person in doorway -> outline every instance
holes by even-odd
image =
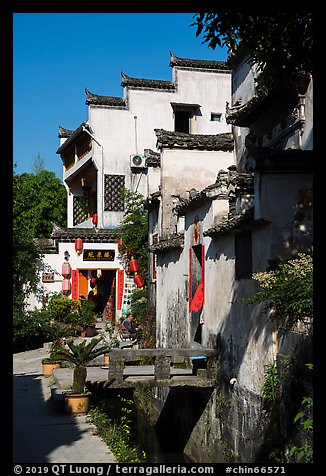
[[[113,309],[112,303],[112,299],[113,298],[109,297],[106,304],[104,309],[103,312],[103,319],[105,320],[112,321],[112,307]]]
[[[124,320],[122,323],[122,330],[124,330],[128,331],[132,338],[139,340],[139,328],[134,326],[134,316],[131,314],[129,314]]]

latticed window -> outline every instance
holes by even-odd
[[[104,211],[124,211],[124,202],[121,193],[124,189],[125,185],[125,175],[105,175],[104,180]]]
[[[73,226],[74,226],[88,219],[96,212],[97,208],[97,201],[96,192],[92,192],[87,196],[73,196]]]
[[[82,222],[88,218],[88,200],[86,197],[80,196],[74,196],[73,199],[73,224],[74,226]]]

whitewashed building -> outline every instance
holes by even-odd
[[[114,230],[119,227],[124,211],[124,205],[119,192],[124,188],[140,193],[145,197],[158,190],[159,174],[156,129],[189,134],[223,134],[231,131],[225,117],[225,103],[230,100],[231,86],[231,73],[225,62],[179,58],[170,52],[171,81],[130,77],[122,72],[123,97],[115,97],[96,94],[86,89],[87,119],[74,130],[60,127],[59,132],[60,143],[57,152],[63,163],[63,180],[67,190],[67,229],[54,228],[51,239],[43,242],[45,255],[40,266],[42,289],[36,305],[40,306],[48,294],[61,291],[65,285],[67,295],[78,299],[81,294],[87,298],[91,283],[96,280],[95,290],[100,294],[102,308],[109,297],[112,304],[112,319],[118,318],[124,311],[128,303],[128,295],[134,281],[125,274],[119,258]],[[192,174],[190,164],[175,168],[173,173],[185,176]],[[64,279],[62,275],[62,264],[70,263],[71,275]],[[82,242],[82,250],[76,251],[74,242],[79,238]],[[207,176],[204,181],[200,180],[198,186],[207,182]],[[191,160],[198,162],[198,156]]]
[[[288,332],[282,331],[281,323],[268,317],[262,305],[242,305],[238,300],[254,293],[257,288],[251,274],[272,269],[279,260],[296,257],[300,252],[312,253],[312,141],[313,119],[311,77],[297,84],[284,84],[273,89],[259,83],[257,70],[241,58],[233,65],[232,98],[225,111],[228,123],[232,126],[235,154],[228,150],[226,141],[212,162],[215,153],[205,151],[205,140],[158,131],[158,146],[161,151],[161,179],[158,193],[153,193],[147,202],[151,215],[150,230],[152,234],[151,251],[156,258],[151,264],[155,266],[156,288],[157,341],[159,346],[216,348],[218,353],[218,369],[216,389],[205,394],[207,400],[199,416],[190,420],[189,415],[198,415],[195,405],[200,400],[189,390],[188,396],[163,389],[156,389],[157,426],[169,434],[178,430],[189,435],[183,451],[197,462],[225,462],[226,451],[241,462],[261,462],[270,450],[268,419],[264,419],[261,392],[264,383],[266,364],[276,361],[289,361],[291,355],[295,355],[295,364],[290,371],[294,373],[313,357],[310,329],[299,326]],[[189,174],[181,189],[179,175],[173,176],[172,170],[189,161],[194,174]],[[290,436],[286,427],[291,428],[291,409],[287,408],[282,425],[282,436],[287,443]],[[163,422],[159,411],[173,401],[174,418]],[[211,173],[215,180],[204,183]],[[197,160],[191,161],[198,152]]]

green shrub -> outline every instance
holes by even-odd
[[[66,297],[60,294],[53,294],[50,299],[48,306],[48,310],[52,319],[59,322],[68,323],[76,323],[77,318],[80,307],[80,301],[76,300]]]
[[[25,312],[14,310],[13,317],[13,352],[16,353],[34,349],[42,347],[44,342],[51,340],[51,330],[50,315],[47,309],[43,308],[38,310],[26,311]]]

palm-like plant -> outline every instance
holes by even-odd
[[[63,346],[56,348],[54,352],[52,352],[51,357],[53,359],[60,362],[68,362],[74,365],[73,378],[72,393],[80,394],[84,393],[85,384],[86,384],[87,371],[86,367],[89,362],[99,356],[109,352],[112,347],[110,344],[105,344],[100,347],[95,347],[102,341],[102,337],[90,340],[89,342],[83,341],[78,344],[74,344],[73,340],[67,341],[67,347]]]

